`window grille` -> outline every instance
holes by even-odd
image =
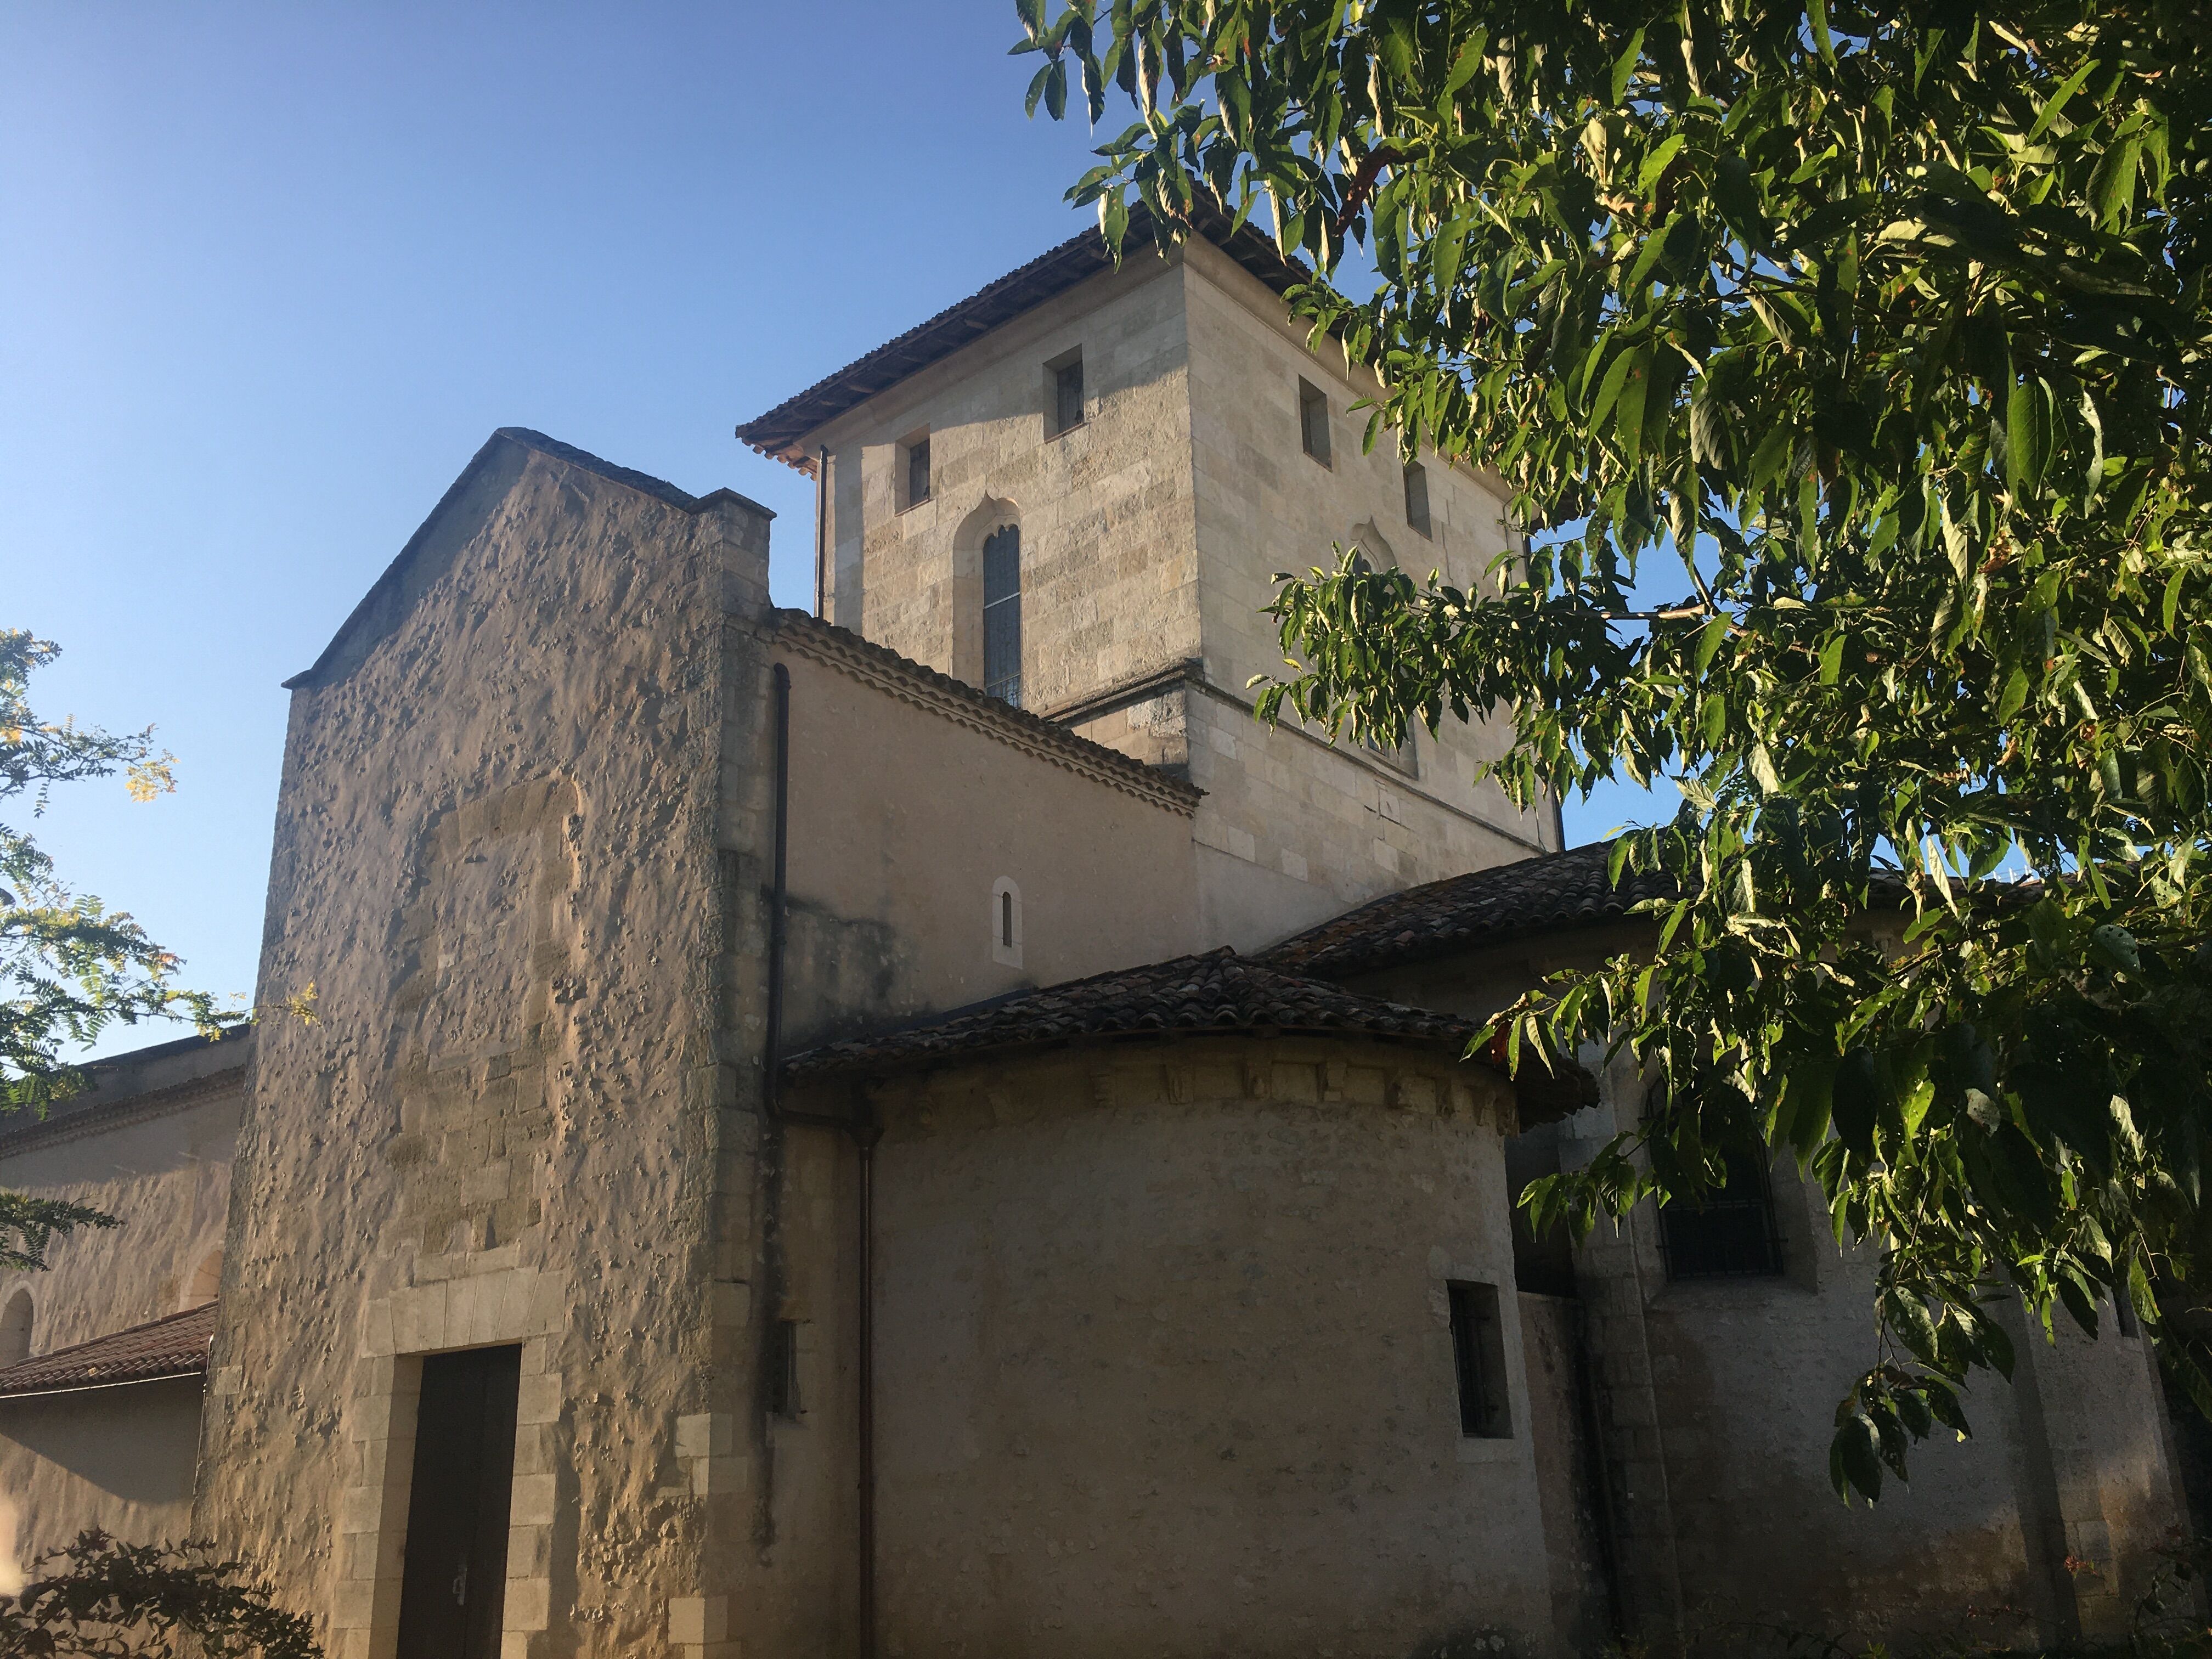
[[[983,544],[984,690],[1019,708],[1022,690],[1022,642],[1019,526],[1008,525],[994,532]]]
[[[1687,1198],[1671,1199],[1659,1212],[1667,1275],[1671,1281],[1780,1275],[1784,1267],[1770,1184],[1765,1169],[1753,1160],[1729,1158],[1726,1183],[1717,1191],[1708,1193],[1701,1206]]]
[[[1330,450],[1328,402],[1324,392],[1302,378],[1299,382],[1300,422],[1302,444],[1304,453],[1325,465],[1330,465]]]
[[[1454,1283],[1448,1285],[1449,1319],[1462,1435],[1473,1437],[1507,1437],[1510,1432],[1503,1334],[1497,1287],[1487,1284]]]
[[[1428,489],[1425,468],[1419,462],[1407,465],[1404,470],[1404,487],[1407,524],[1425,537],[1431,535]]]
[[[1054,432],[1055,435],[1083,422],[1085,417],[1083,365],[1079,354],[1071,361],[1057,366],[1053,372],[1054,399]]]
[[[931,495],[931,462],[929,438],[923,437],[912,443],[907,450],[907,506],[914,506],[927,501]]]

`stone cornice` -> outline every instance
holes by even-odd
[[[228,1092],[238,1095],[242,1102],[246,1074],[241,1066],[152,1091],[82,1106],[22,1127],[0,1131],[0,1159],[109,1133],[181,1111]]]
[[[962,683],[802,611],[781,609],[770,613],[775,640],[781,645],[907,702],[1036,757],[1187,817],[1194,815],[1203,792],[1184,780],[1168,775]]]

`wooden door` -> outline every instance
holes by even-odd
[[[497,1659],[501,1644],[520,1350],[512,1346],[430,1356],[424,1359],[404,1553],[398,1659]]]

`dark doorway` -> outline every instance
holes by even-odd
[[[404,1554],[398,1659],[496,1659],[501,1644],[520,1350],[511,1346],[427,1357],[423,1362]]]

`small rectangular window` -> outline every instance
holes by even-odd
[[[1302,447],[1305,453],[1324,465],[1331,465],[1328,399],[1321,390],[1302,378],[1298,382]]]
[[[1079,350],[1067,354],[1047,365],[1049,435],[1055,436],[1085,422],[1084,368]]]
[[[1406,518],[1408,525],[1425,537],[1431,536],[1428,490],[1425,469],[1419,463],[1410,463],[1404,467],[1404,488]]]
[[[786,1319],[775,1322],[770,1339],[772,1346],[769,1358],[768,1405],[771,1415],[793,1419],[801,1413],[799,1384],[798,1322]]]
[[[1496,1286],[1480,1283],[1453,1283],[1448,1286],[1451,1334],[1462,1436],[1499,1439],[1510,1435],[1504,1337]]]
[[[931,447],[929,435],[925,432],[910,440],[902,447],[903,467],[902,509],[919,505],[930,500],[932,483]]]
[[[1726,1182],[1719,1190],[1707,1194],[1701,1206],[1687,1199],[1671,1200],[1658,1211],[1667,1275],[1671,1281],[1723,1278],[1777,1276],[1784,1272],[1783,1255],[1766,1170],[1753,1159],[1729,1158]]]

